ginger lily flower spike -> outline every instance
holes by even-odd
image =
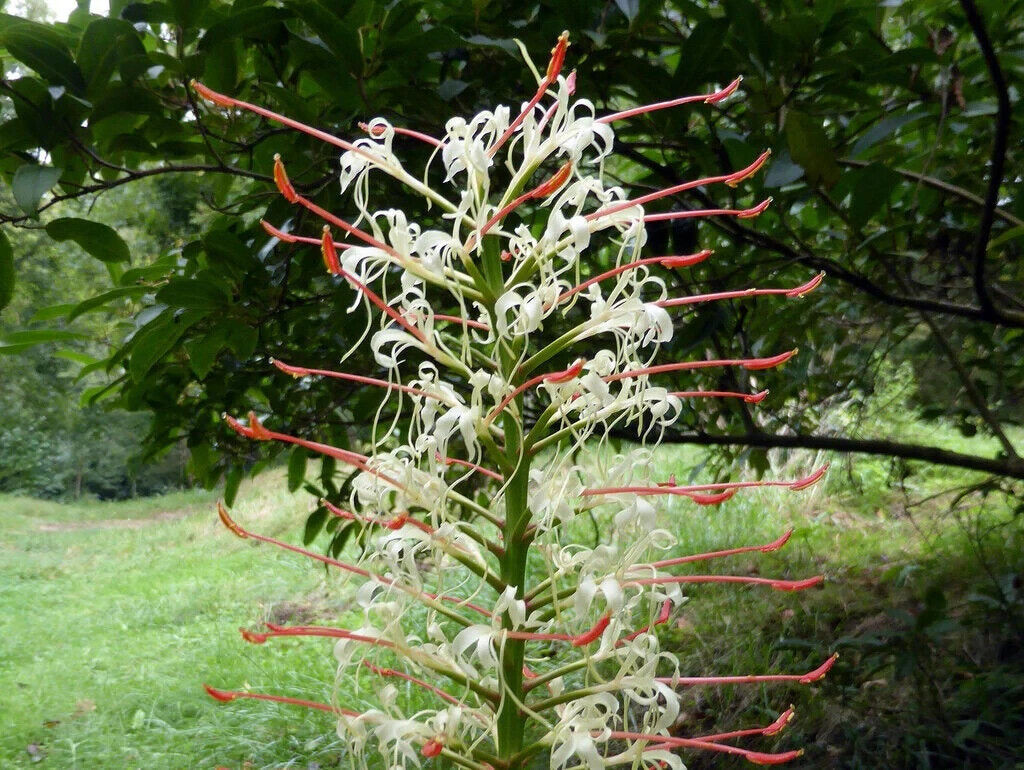
[[[331,638],[345,701],[324,703],[279,695],[206,688],[218,701],[265,700],[331,713],[357,767],[417,768],[435,757],[470,770],[518,770],[545,761],[553,768],[683,768],[683,757],[697,751],[736,755],[761,765],[787,762],[800,751],[773,753],[737,746],[736,739],[776,734],[794,717],[789,709],[770,725],[714,735],[676,735],[680,688],[765,683],[805,685],[824,677],[834,657],[811,671],[694,677],[660,646],[657,630],[684,604],[686,585],[713,582],[758,586],[752,590],[804,591],[822,580],[699,574],[693,564],[782,548],[790,537],[709,553],[672,558],[673,536],[659,525],[659,505],[710,506],[758,485],[800,490],[820,480],[824,467],[797,479],[686,485],[653,476],[650,448],[691,399],[734,398],[757,404],[768,394],[671,389],[681,372],[710,367],[769,369],[785,363],[796,351],[748,359],[662,361],[658,352],[675,334],[672,313],[680,305],[768,296],[791,302],[819,285],[821,275],[799,285],[672,298],[661,275],[713,258],[709,250],[687,255],[643,255],[646,222],[681,216],[757,217],[771,202],[702,211],[658,212],[663,198],[693,187],[738,186],[766,163],[767,152],[748,167],[635,198],[603,177],[617,122],[683,103],[714,105],[736,92],[739,79],[718,91],[598,116],[591,102],[574,98],[576,74],[563,74],[569,34],[561,35],[538,85],[518,111],[502,105],[468,119],[452,117],[440,138],[373,119],[359,138],[344,140],[193,82],[194,89],[217,108],[246,110],[324,141],[340,150],[340,185],[351,194],[360,216],[349,222],[317,206],[294,187],[279,157],[272,172],[283,197],[322,219],[322,230],[293,236],[266,222],[266,232],[284,241],[319,245],[326,269],[380,320],[367,330],[377,372],[349,372],[307,368],[311,361],[271,362],[292,376],[338,378],[380,388],[381,398],[407,417],[407,431],[382,430],[364,454],[277,432],[251,414],[246,421],[228,417],[229,427],[252,440],[289,442],[340,461],[354,473],[350,499],[328,510],[364,529],[368,547],[345,562],[250,532],[219,509],[229,531],[322,562],[352,582],[360,619],[348,627],[271,625],[241,631],[246,642],[263,645],[283,636]],[[382,175],[418,194],[441,226],[417,224],[414,213],[369,206],[369,175]],[[642,446],[612,463],[574,464],[585,441],[601,443],[613,428],[634,425]],[[433,148],[427,173],[407,171],[397,151],[411,141]],[[603,542],[592,549],[572,539],[587,511],[606,523]],[[588,249],[603,250],[615,267],[599,273],[582,259]]]

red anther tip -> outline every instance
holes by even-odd
[[[742,80],[742,76],[739,76],[725,88],[709,96],[705,99],[705,103],[710,104],[716,104],[729,96],[735,92],[739,86]]]
[[[296,203],[299,197],[287,176],[283,163],[279,154],[275,154],[273,173],[275,183],[279,191],[285,199],[292,203]]]
[[[285,242],[293,243],[297,242],[297,238],[278,229],[265,220],[261,219],[260,222],[264,230],[271,236]]]
[[[219,500],[217,506],[218,515],[224,526],[237,536],[244,539],[248,538],[248,533],[244,530],[235,522],[231,518],[226,509]]]
[[[704,494],[690,493],[685,495],[690,499],[699,505],[706,506],[717,505],[730,499],[735,495],[735,490],[731,489],[715,494]]]
[[[301,378],[307,375],[307,371],[302,368],[289,365],[275,358],[271,358],[270,361],[277,369],[296,378]]]
[[[777,590],[790,591],[796,591],[805,590],[822,584],[825,576],[819,575],[807,579],[796,581],[790,581],[780,580],[771,582],[771,587]]]
[[[321,249],[324,262],[326,268],[329,273],[336,275],[340,274],[342,270],[329,226],[324,225],[321,240]]]
[[[239,696],[235,693],[228,691],[221,690],[214,688],[204,682],[203,687],[207,694],[219,701],[224,702],[231,702]]]
[[[726,186],[737,187],[739,183],[749,178],[758,172],[771,155],[771,150],[767,149],[752,163],[747,167],[727,177],[725,181]]]
[[[563,186],[570,176],[572,169],[572,161],[566,163],[548,180],[537,187],[529,193],[529,197],[533,198],[542,197],[546,197],[555,193]]]
[[[503,250],[500,255],[501,261],[506,262],[512,258],[512,254],[507,250]]]
[[[674,487],[678,486],[676,479],[675,474],[671,474],[667,481],[657,483],[657,487]]]
[[[286,630],[286,627],[268,621],[265,624],[269,630],[276,632],[280,632]]]
[[[566,30],[560,35],[556,44],[551,53],[551,58],[546,73],[546,79],[549,83],[554,81],[561,69],[564,62],[565,56],[569,43],[569,32]]]
[[[756,206],[752,208],[744,210],[736,214],[737,218],[742,219],[746,219],[756,217],[765,211],[772,202],[773,198],[769,197]]]
[[[264,441],[273,439],[271,433],[263,426],[254,412],[250,411],[248,414],[249,426],[249,433],[253,439]]]
[[[825,272],[821,272],[804,284],[786,292],[785,296],[790,297],[800,297],[812,291],[821,284],[825,276]]]
[[[230,98],[213,90],[194,79],[190,81],[191,87],[204,99],[219,106],[229,108],[234,106],[235,102]]]
[[[780,549],[786,544],[794,533],[794,529],[791,528],[775,541],[764,546],[759,549],[763,553],[773,552]]]
[[[827,463],[810,475],[802,479],[796,481],[789,485],[791,490],[801,490],[813,485],[823,477],[829,468],[829,464]]]
[[[792,705],[778,717],[777,720],[763,730],[763,735],[772,735],[776,734],[786,727],[791,722],[795,715],[795,707]]]
[[[240,628],[239,630],[244,640],[250,643],[257,644],[262,644],[266,642],[269,637],[267,634],[254,632],[244,628]]]
[[[580,358],[574,364],[564,371],[553,373],[544,377],[543,379],[544,383],[563,384],[570,381],[578,376],[586,362],[586,359]]]
[[[753,360],[743,364],[744,368],[751,370],[759,370],[772,368],[780,365],[786,362],[798,352],[797,347],[792,350],[775,356],[766,358]]]
[[[431,758],[438,756],[442,752],[443,745],[438,739],[432,739],[423,744],[421,749],[421,753],[424,757]]]
[[[765,399],[769,393],[769,389],[766,389],[754,394],[745,395],[743,400],[747,403],[759,403]]]
[[[809,684],[821,680],[831,669],[839,656],[839,653],[834,653],[818,668],[802,677],[798,680],[800,684]]]
[[[243,425],[235,418],[229,415],[223,415],[226,421],[231,429],[247,438],[254,438],[252,431],[247,427]]]
[[[576,647],[587,645],[600,637],[608,626],[610,622],[610,615],[605,613],[590,630],[572,639],[572,645]]]
[[[659,264],[667,268],[678,268],[691,266],[703,261],[712,254],[715,253],[710,249],[706,249],[692,255],[680,256],[670,256],[659,260]]]

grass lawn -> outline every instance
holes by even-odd
[[[690,735],[765,724],[794,702],[798,717],[782,737],[757,741],[760,750],[807,747],[806,757],[789,767],[1013,767],[1024,692],[1021,652],[1011,646],[1020,616],[1021,528],[1004,504],[973,497],[953,508],[942,495],[921,506],[906,505],[962,480],[940,470],[910,479],[911,488],[896,492],[883,460],[864,460],[850,474],[837,465],[826,482],[802,494],[756,489],[714,508],[698,508],[677,499],[664,508],[664,523],[679,538],[678,554],[768,542],[792,526],[795,536],[783,552],[722,560],[700,570],[792,578],[824,573],[825,588],[793,594],[762,588],[690,587],[690,600],[663,631],[663,642],[694,675],[807,672],[838,648],[842,657],[822,684],[704,688],[685,691],[677,734]],[[327,714],[260,702],[215,703],[202,692],[202,682],[327,701],[364,702],[343,682],[335,693],[330,641],[279,639],[262,647],[243,643],[236,629],[270,620],[296,623],[344,618],[350,593],[304,559],[230,536],[216,520],[213,493],[195,492],[131,502],[63,504],[0,496],[0,768],[318,768],[350,766]],[[233,515],[246,526],[296,543],[310,502],[306,495],[287,495],[282,473],[270,472],[242,488]],[[684,480],[697,459],[691,452],[663,448],[658,464]],[[807,454],[776,470],[781,475],[801,474],[824,459]],[[686,756],[689,767],[744,767],[719,757]],[[594,537],[591,521],[579,521],[578,537],[586,543]],[[598,513],[595,526],[607,527],[610,514]]]

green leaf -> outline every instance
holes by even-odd
[[[185,348],[189,358],[190,365],[193,371],[200,380],[204,379],[212,367],[220,350],[224,347],[225,342],[224,338],[223,327],[218,327],[209,333],[185,343]]]
[[[803,167],[810,183],[830,186],[836,182],[840,175],[840,170],[836,162],[827,137],[819,119],[796,111],[790,111],[787,115],[785,129],[789,152],[794,162]]]
[[[128,370],[132,380],[136,382],[141,381],[152,367],[169,351],[175,346],[182,335],[190,326],[202,318],[203,314],[195,312],[186,312],[175,318],[168,310],[139,330],[131,340],[130,358]]]
[[[221,43],[225,41],[233,41],[245,36],[249,36],[294,17],[294,13],[286,8],[281,8],[258,6],[234,12],[226,18],[210,26],[199,42],[199,49],[209,51],[213,50]]]
[[[290,7],[319,37],[322,42],[344,66],[349,73],[361,74],[363,70],[363,59],[359,34],[355,27],[347,23],[331,9],[331,4],[320,0],[306,0],[302,2],[293,2]]]
[[[307,461],[307,455],[305,450],[301,447],[295,446],[289,454],[287,477],[287,484],[289,492],[294,492],[298,490],[304,481]]]
[[[94,94],[106,86],[114,70],[122,60],[134,56],[145,55],[145,50],[132,25],[125,21],[112,18],[98,18],[91,21],[82,36],[77,53],[77,60],[87,84],[87,93]]]
[[[46,232],[53,239],[60,242],[74,240],[81,248],[92,256],[104,262],[130,262],[130,253],[127,245],[114,229],[106,225],[82,218],[69,217],[54,220],[46,225]]]
[[[883,165],[874,163],[868,166],[853,172],[855,178],[852,186],[849,210],[851,222],[856,228],[862,228],[879,209],[888,202],[900,180],[899,176]]]
[[[130,286],[116,288],[87,299],[73,306],[68,316],[69,321],[73,320],[83,314],[98,308],[113,300],[125,297],[138,297],[152,291],[152,288],[145,286]]]
[[[8,343],[17,344],[38,344],[59,341],[63,341],[87,339],[87,335],[66,330],[54,329],[44,329],[40,330],[28,330],[11,332],[3,335],[3,340]]]
[[[225,506],[230,507],[234,504],[240,485],[244,475],[243,469],[238,467],[234,467],[226,474],[223,495]]]
[[[51,83],[64,86],[75,95],[82,96],[85,92],[85,80],[81,71],[74,61],[60,36],[53,30],[43,25],[30,22],[25,22],[9,26],[0,32],[0,45],[6,48],[10,55],[40,75]]]
[[[157,302],[176,307],[204,310],[216,310],[228,305],[228,296],[218,283],[203,279],[174,279],[157,292],[156,298]]]
[[[13,258],[13,250],[8,239],[4,233],[0,230],[0,311],[9,304],[13,296],[15,277]]]
[[[62,173],[62,169],[53,167],[30,164],[20,166],[16,171],[11,184],[14,197],[20,208],[27,214],[35,214],[38,209],[40,200],[44,194],[56,184]]]
[[[32,314],[29,323],[43,322],[65,317],[76,305],[72,303],[62,303],[42,308]]]
[[[327,508],[321,505],[314,510],[309,516],[306,521],[303,536],[303,544],[309,546],[316,538],[319,535],[328,519],[328,513]]]

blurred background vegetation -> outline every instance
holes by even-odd
[[[534,87],[513,38],[521,39],[539,62],[563,28],[572,34],[569,64],[578,70],[578,93],[602,112],[715,88],[743,74],[741,94],[720,105],[666,110],[619,126],[610,174],[640,191],[744,166],[767,147],[774,153],[766,172],[731,191],[697,189],[669,200],[666,209],[748,206],[771,194],[774,204],[756,220],[718,219],[651,230],[650,253],[717,252],[697,269],[664,277],[679,292],[796,285],[824,269],[825,285],[800,301],[749,300],[703,305],[679,315],[670,358],[766,355],[799,345],[800,356],[768,374],[708,370],[676,383],[687,388],[771,389],[759,410],[742,403],[697,404],[668,438],[680,476],[779,472],[822,451],[836,461],[828,499],[799,514],[838,586],[784,622],[777,597],[692,619],[706,645],[679,631],[695,666],[762,669],[765,654],[786,663],[801,644],[847,652],[799,737],[812,745],[807,767],[1013,767],[1024,744],[1020,527],[1024,398],[1024,197],[1021,193],[1024,4],[1018,0],[578,0],[574,2],[490,0],[286,0],[114,2],[103,16],[82,2],[66,21],[48,19],[42,3],[10,5],[0,17],[0,384],[0,492],[50,498],[123,498],[185,486],[216,487],[232,500],[244,476],[286,459],[224,431],[222,413],[270,413],[275,428],[336,444],[355,442],[377,395],[280,375],[267,360],[330,368],[366,325],[349,289],[325,277],[316,249],[275,242],[260,229],[260,217],[286,230],[317,235],[316,225],[281,200],[269,178],[272,156],[281,153],[298,188],[332,211],[352,213],[337,191],[335,153],[308,138],[244,114],[197,105],[190,78],[344,136],[358,135],[357,122],[380,114],[399,125],[439,134],[447,117],[515,101]],[[343,479],[299,450],[287,456],[289,487],[336,498]],[[775,706],[764,698],[693,703],[695,724],[757,720]],[[296,537],[338,550],[349,536],[313,507]],[[376,179],[372,196],[432,222],[413,196]],[[738,525],[691,541],[728,544],[746,530]],[[419,145],[400,147],[412,169],[427,159]],[[373,359],[355,357],[350,368],[371,374]],[[751,617],[738,631],[724,619]],[[597,250],[592,271],[611,256]],[[734,511],[724,521],[755,522]],[[722,648],[740,635],[744,649]]]

